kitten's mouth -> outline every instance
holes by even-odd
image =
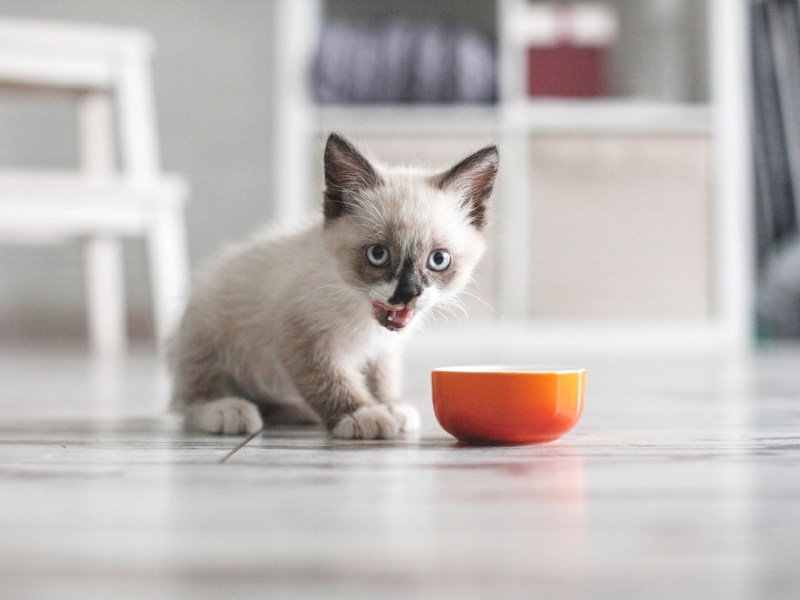
[[[372,305],[374,310],[374,314],[379,323],[388,329],[395,331],[401,330],[410,323],[414,315],[414,310],[407,305],[395,306],[386,304],[377,300],[373,300]]]

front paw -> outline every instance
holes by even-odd
[[[396,404],[389,407],[391,413],[397,423],[400,432],[406,433],[419,431],[420,427],[420,417],[416,408],[409,404]]]
[[[385,406],[363,406],[352,413],[343,417],[334,427],[331,432],[334,437],[344,439],[374,439],[379,438],[386,439],[394,437],[398,434],[399,427],[396,419]]]
[[[259,410],[253,403],[243,399],[232,397],[228,397],[214,400],[190,407],[187,412],[187,427],[191,429],[211,433],[231,434],[254,433],[261,429],[263,425]]]

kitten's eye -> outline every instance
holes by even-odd
[[[385,266],[389,261],[389,251],[387,247],[381,244],[373,244],[366,248],[366,255],[367,259],[373,266],[380,267]]]
[[[451,255],[447,250],[441,249],[436,249],[429,256],[427,264],[428,268],[434,271],[443,271],[448,268],[451,262]]]

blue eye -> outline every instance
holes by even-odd
[[[451,255],[447,250],[441,249],[436,249],[429,256],[427,263],[428,268],[434,271],[443,271],[448,268],[451,262]]]
[[[389,261],[389,251],[387,247],[381,244],[373,244],[366,248],[366,255],[367,259],[373,266],[380,267],[385,266]]]

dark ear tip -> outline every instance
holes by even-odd
[[[361,161],[366,165],[369,165],[368,161],[354,143],[336,131],[332,131],[329,135],[325,144],[324,157],[326,162],[330,160],[336,160],[336,156],[349,156],[354,157]]]
[[[326,141],[326,145],[333,143],[340,143],[345,141],[342,135],[335,131],[331,131]]]
[[[490,161],[495,163],[499,162],[499,151],[496,145],[492,144],[485,147],[479,150],[476,154]]]
[[[327,139],[325,144],[326,150],[336,148],[344,148],[351,151],[355,150],[355,145],[342,135],[335,131],[332,131],[329,135]]]
[[[327,138],[325,144],[325,149],[326,153],[336,146],[340,146],[344,144],[344,140],[339,134],[335,132],[331,132]]]

